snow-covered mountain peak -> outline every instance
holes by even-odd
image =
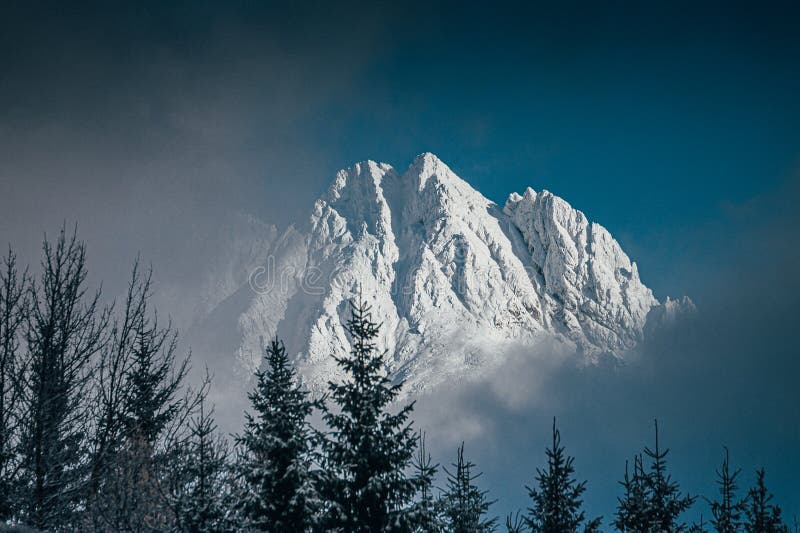
[[[687,304],[667,303],[664,309],[639,279],[638,269],[604,227],[587,220],[584,214],[550,192],[528,188],[521,194],[511,193],[503,209],[491,202],[432,153],[422,153],[401,175],[388,164],[365,160],[337,173],[328,191],[315,204],[308,221],[275,241],[270,259],[281,282],[257,291],[239,320],[242,336],[240,355],[249,369],[259,362],[260,339],[277,334],[285,340],[306,383],[320,389],[340,374],[333,357],[350,349],[341,321],[347,317],[347,301],[360,292],[373,306],[374,319],[383,324],[379,345],[391,354],[386,371],[409,382],[409,390],[420,390],[450,379],[467,379],[481,367],[503,363],[503,345],[535,345],[546,337],[570,347],[590,361],[603,352],[621,357],[641,340],[648,318],[674,314]]]
[[[422,191],[426,186],[428,181],[431,177],[435,177],[441,182],[445,183],[454,179],[461,180],[452,171],[448,166],[435,155],[429,152],[425,152],[417,156],[411,164],[408,170],[404,175],[405,178],[414,180],[417,185],[418,191]]]
[[[466,181],[454,173],[449,166],[432,153],[423,153],[415,158],[404,175],[404,179],[417,183],[417,188],[420,193],[431,187],[437,191],[447,190],[452,194],[459,194],[468,196],[481,195]]]
[[[368,160],[354,164],[348,168],[340,170],[336,175],[327,192],[320,200],[330,203],[336,203],[345,191],[351,191],[351,199],[359,203],[363,198],[356,195],[363,195],[372,196],[380,186],[387,172],[394,173],[392,167],[387,164]]]

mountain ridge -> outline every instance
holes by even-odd
[[[333,357],[350,349],[342,323],[346,318],[348,301],[360,293],[373,306],[374,319],[383,324],[379,346],[390,354],[385,372],[408,383],[409,392],[425,390],[445,381],[468,379],[483,367],[502,363],[502,347],[507,345],[535,347],[544,339],[553,339],[577,355],[576,361],[589,364],[605,354],[622,359],[652,328],[692,307],[690,299],[659,302],[639,278],[638,269],[607,230],[554,194],[529,188],[521,194],[511,193],[503,207],[487,199],[432,153],[423,153],[401,174],[390,165],[367,160],[338,171],[329,189],[315,202],[309,218],[272,239],[266,265],[253,267],[248,284],[253,294],[236,321],[240,339],[237,358],[245,375],[259,366],[262,339],[277,335],[285,340],[304,382],[313,390],[322,390],[329,380],[342,377]]]

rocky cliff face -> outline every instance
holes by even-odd
[[[421,390],[447,380],[468,379],[487,365],[502,364],[504,344],[536,346],[543,338],[556,339],[590,363],[603,353],[621,357],[641,340],[646,328],[678,311],[674,301],[662,306],[640,280],[636,266],[607,231],[551,192],[528,189],[521,195],[512,193],[503,208],[486,199],[431,153],[419,155],[406,172],[399,174],[390,165],[366,161],[339,172],[326,194],[316,202],[308,220],[277,238],[270,236],[270,253],[262,268],[255,270],[249,281],[250,297],[237,321],[242,340],[238,358],[248,371],[259,365],[261,340],[277,334],[284,339],[307,385],[320,390],[328,380],[340,377],[333,357],[350,349],[342,324],[348,315],[348,301],[360,294],[372,306],[374,319],[383,324],[380,346],[390,352],[386,372],[408,382],[407,391]]]

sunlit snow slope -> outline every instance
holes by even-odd
[[[643,332],[692,304],[688,299],[660,304],[640,280],[638,270],[608,231],[550,192],[528,189],[521,195],[512,193],[503,208],[485,198],[430,152],[419,156],[402,175],[389,165],[366,160],[338,173],[326,194],[315,203],[309,219],[278,237],[268,234],[270,254],[239,291],[238,334],[242,337],[238,357],[243,370],[252,370],[259,364],[262,341],[276,334],[285,341],[307,386],[317,390],[340,375],[332,356],[350,349],[342,324],[348,313],[348,302],[359,293],[373,306],[374,319],[383,324],[380,346],[389,352],[387,372],[407,381],[406,391],[417,391],[447,380],[470,379],[488,365],[502,364],[504,346],[534,346],[545,338],[554,339],[577,353],[580,361],[591,362],[603,353],[620,357],[642,340]]]

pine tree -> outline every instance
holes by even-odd
[[[229,449],[226,441],[217,434],[217,427],[211,413],[205,409],[205,397],[201,400],[199,414],[191,420],[189,425],[190,437],[178,452],[180,475],[176,478],[177,483],[171,492],[178,530],[190,533],[205,533],[235,531],[229,510],[233,503],[231,470],[227,460]]]
[[[20,341],[21,331],[26,319],[27,303],[27,270],[20,275],[17,267],[15,254],[9,248],[8,255],[4,258],[0,277],[0,523],[10,518],[14,509],[12,497],[16,492],[17,470],[19,466],[16,450],[20,426],[18,373],[22,370],[23,362],[20,350]]]
[[[444,525],[440,518],[436,499],[433,493],[433,483],[438,470],[438,464],[433,464],[431,457],[427,452],[424,432],[418,436],[418,445],[416,458],[413,464],[415,474],[414,478],[417,486],[417,499],[414,511],[413,521],[415,525],[415,531],[422,533],[433,533],[444,531]]]
[[[122,421],[128,439],[138,440],[147,447],[152,447],[168,426],[178,415],[182,402],[179,392],[188,371],[189,357],[176,361],[177,334],[169,323],[163,330],[159,327],[156,313],[149,319],[143,311],[134,330],[135,336],[130,369],[126,377],[128,384],[128,393],[122,413]],[[149,286],[149,276],[145,284]]]
[[[676,532],[685,530],[687,526],[679,521],[679,516],[693,505],[696,498],[692,496],[682,494],[678,485],[667,472],[666,457],[670,449],[661,450],[659,446],[658,422],[655,420],[655,446],[653,450],[646,446],[644,452],[651,460],[650,470],[644,478],[646,484],[648,497],[648,520],[649,530],[658,532],[665,531]]]
[[[566,455],[554,417],[552,432],[552,446],[546,449],[547,463],[547,470],[537,469],[537,488],[527,487],[534,506],[530,508],[526,521],[531,531],[538,533],[576,532],[585,520],[585,514],[582,509],[582,495],[586,487],[586,481],[578,483],[574,478],[574,458]],[[589,532],[599,528],[600,518],[591,521],[585,526]]]
[[[336,408],[325,408],[324,419],[330,430],[323,444],[326,467],[322,485],[324,498],[328,504],[324,527],[351,532],[367,532],[409,530],[412,526],[408,512],[416,490],[416,481],[405,473],[411,464],[416,443],[409,419],[414,404],[407,405],[392,415],[388,410],[403,384],[392,384],[385,372],[385,353],[377,352],[375,342],[379,332],[379,325],[371,321],[370,307],[361,301],[352,305],[351,317],[345,326],[351,341],[351,354],[336,358],[338,365],[346,372],[347,378],[341,383],[329,383],[330,396]]]
[[[489,508],[494,502],[486,500],[487,491],[482,491],[475,485],[475,481],[481,474],[472,474],[474,464],[464,459],[464,446],[462,442],[457,452],[457,461],[452,465],[455,471],[451,472],[444,468],[447,475],[447,488],[443,498],[444,514],[447,522],[448,530],[454,533],[478,533],[494,531],[496,526],[496,518],[485,518]]]
[[[311,467],[313,441],[308,419],[314,406],[296,380],[295,372],[289,363],[283,343],[276,338],[267,347],[265,356],[267,368],[256,373],[257,383],[249,398],[256,416],[246,413],[246,424],[243,434],[236,439],[241,452],[239,460],[244,486],[240,504],[248,526],[259,531],[308,531],[313,524],[317,506],[315,490],[315,475]]]
[[[638,454],[634,459],[632,476],[629,470],[629,464],[627,460],[623,481],[619,482],[625,490],[623,497],[619,498],[614,524],[617,529],[624,533],[638,533],[648,531],[648,501],[646,477],[642,464],[642,457]]]
[[[749,490],[745,508],[745,513],[744,530],[748,533],[776,533],[788,531],[788,528],[783,524],[780,507],[771,503],[773,496],[766,487],[765,482],[765,471],[763,468],[756,471],[757,477],[756,485]]]
[[[614,525],[619,531],[633,533],[659,533],[663,531],[677,532],[686,530],[687,526],[679,521],[680,515],[692,506],[696,498],[681,493],[678,485],[667,472],[666,456],[670,450],[660,450],[658,427],[656,420],[655,429],[655,449],[645,447],[644,454],[652,460],[649,471],[645,470],[642,456],[638,455],[634,458],[633,473],[629,473],[629,465],[626,461],[625,477],[620,483],[624,490],[624,495],[618,499]]]
[[[717,532],[722,533],[737,533],[740,529],[740,524],[741,512],[743,506],[742,502],[736,500],[735,494],[737,489],[736,479],[740,472],[740,468],[731,473],[729,463],[729,452],[727,447],[725,447],[725,456],[720,470],[717,470],[717,484],[719,485],[720,499],[717,501],[709,501],[713,517],[711,523]]]
[[[86,287],[85,245],[77,240],[75,233],[69,238],[63,228],[54,245],[44,240],[41,283],[31,283],[29,290],[30,311],[26,321],[27,364],[20,383],[23,421],[20,438],[21,460],[21,482],[19,519],[38,529],[55,530],[74,530],[76,517],[84,493],[86,458],[84,452],[87,412],[82,396],[90,378],[92,359],[104,343],[108,314],[99,307],[100,292],[87,296]]]

